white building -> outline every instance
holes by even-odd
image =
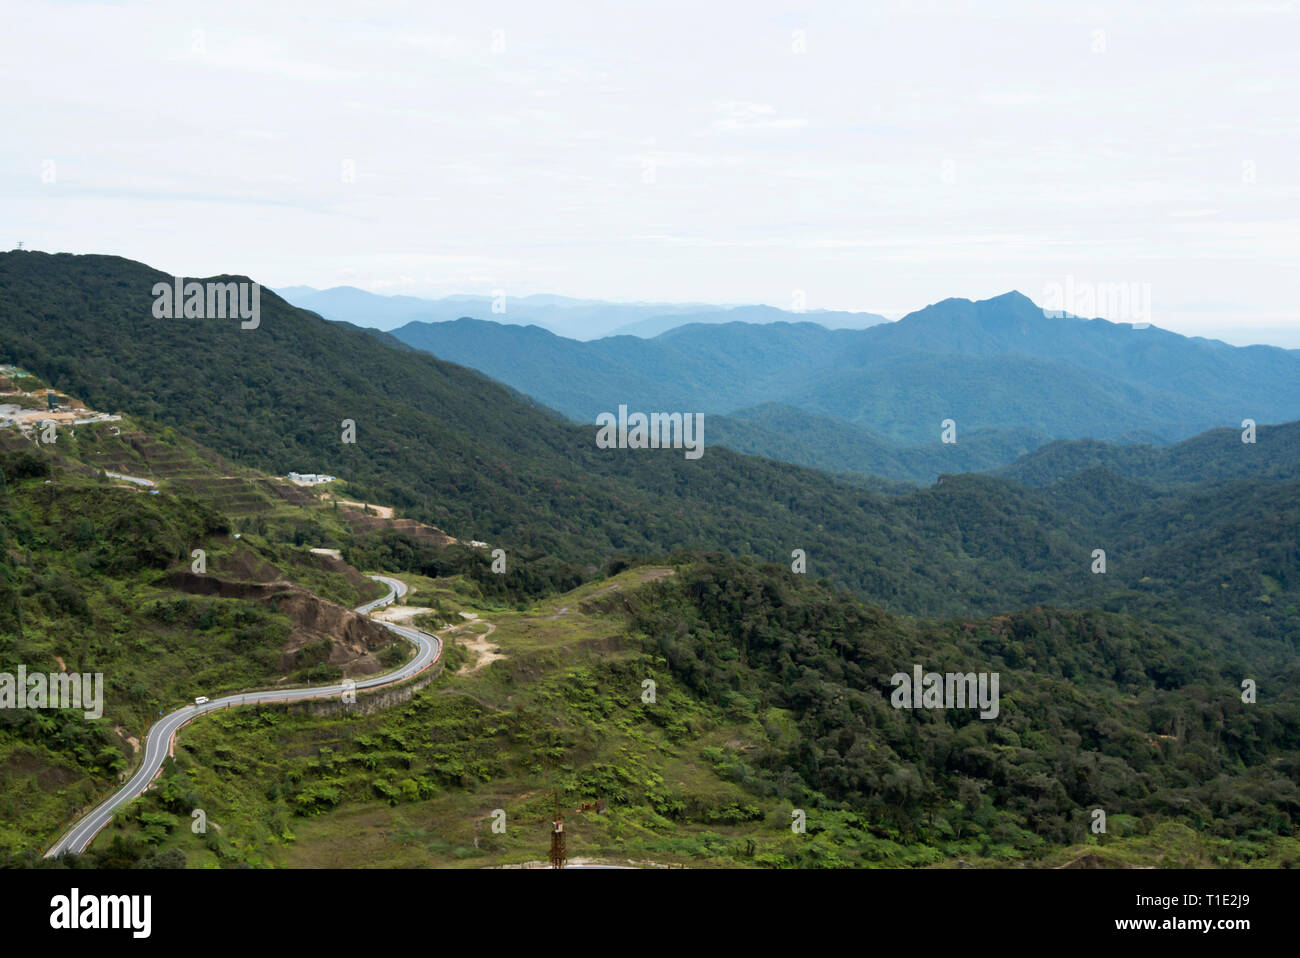
[[[287,477],[295,483],[301,485],[313,485],[335,481],[335,477],[330,475],[318,474],[301,474],[294,472],[290,472]]]

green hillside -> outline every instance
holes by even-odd
[[[123,421],[136,446],[155,446],[153,460],[161,473],[167,448],[166,469],[187,473],[188,479],[160,480],[160,494],[107,478],[84,464],[104,452],[118,466],[121,440],[110,424],[82,426],[50,447],[23,443],[8,429],[0,436],[0,672],[23,665],[29,673],[101,673],[102,717],[89,722],[79,711],[0,709],[0,847],[43,847],[74,812],[113,785],[135,764],[138,742],[152,719],[196,696],[267,686],[282,680],[309,681],[378,669],[380,662],[406,656],[406,646],[374,626],[361,630],[365,646],[345,646],[329,622],[350,617],[346,609],[384,590],[345,565],[254,533],[232,536],[231,518],[182,491],[202,473],[203,453],[184,443],[141,442],[145,434]],[[248,521],[248,504],[221,490],[216,499]],[[204,550],[205,574],[192,573],[192,550]],[[267,518],[277,508],[264,499]]]
[[[728,415],[707,417],[707,441],[749,455],[761,456],[818,469],[842,476],[846,482],[862,483],[878,477],[895,482],[932,483],[942,474],[985,471],[1013,461],[1049,441],[1049,436],[1026,429],[990,429],[959,433],[959,442],[943,444],[938,429],[928,444],[909,446],[890,441],[870,431],[838,418],[807,412],[794,406],[768,403]]]
[[[776,567],[712,556],[678,556],[670,570],[645,565],[517,612],[474,604],[502,657],[483,668],[448,672],[407,703],[378,715],[334,717],[277,707],[221,713],[193,726],[155,788],[98,839],[88,858],[117,866],[175,856],[193,866],[495,866],[544,861],[557,789],[571,858],[698,867],[788,867],[1055,866],[1082,860],[1113,866],[1296,866],[1300,861],[1294,823],[1300,812],[1300,704],[1294,667],[1250,672],[1267,692],[1256,705],[1241,702],[1239,665],[1219,645],[1115,615],[1039,609],[985,619],[904,621]],[[967,710],[913,711],[890,706],[890,676],[913,666],[1000,673],[1000,715],[990,722]],[[477,623],[447,637],[469,666]],[[186,825],[195,806],[221,827],[196,836]],[[1098,808],[1108,815],[1104,834],[1089,829]],[[790,829],[795,811],[807,816],[804,835]],[[417,597],[444,584],[416,579]],[[645,680],[655,683],[654,701],[644,700]]]
[[[987,614],[1038,603],[1089,604],[1137,614],[1176,602],[1208,615],[1229,615],[1220,627],[1251,641],[1283,642],[1296,616],[1297,556],[1280,552],[1261,561],[1250,551],[1222,556],[1230,585],[1183,582],[1170,560],[1170,515],[1192,536],[1208,543],[1227,533],[1222,526],[1253,522],[1258,532],[1294,527],[1288,492],[1255,491],[1262,501],[1277,498],[1280,513],[1242,516],[1142,495],[1097,503],[1086,488],[1063,496],[994,478],[960,477],[903,496],[883,496],[833,480],[821,473],[712,448],[699,460],[686,460],[679,450],[600,450],[594,444],[594,428],[569,425],[473,372],[420,353],[393,349],[365,332],[319,319],[264,293],[260,329],[241,330],[237,321],[157,320],[150,314],[150,289],[164,274],[112,257],[12,253],[0,255],[0,309],[6,317],[0,347],[8,357],[99,408],[122,409],[158,420],[245,465],[272,471],[325,471],[347,479],[354,494],[467,539],[500,544],[521,555],[583,566],[588,577],[617,555],[656,555],[679,549],[714,549],[788,563],[793,549],[806,550],[810,572],[894,611],[912,614]],[[1107,575],[1090,574],[1091,551],[1109,546],[1111,562]],[[339,441],[344,418],[357,423],[356,445]],[[1163,570],[1163,592],[1142,581]]]
[[[1102,467],[1136,481],[1163,486],[1241,479],[1293,480],[1300,476],[1300,421],[1273,426],[1257,424],[1253,443],[1243,442],[1244,428],[1217,429],[1166,447],[1145,445],[1119,446],[1091,440],[1057,440],[1029,453],[995,473],[1030,486],[1048,485],[1092,468]]]
[[[162,274],[117,258],[10,254],[0,257],[0,356],[96,408],[127,413],[122,421],[62,428],[51,446],[0,429],[0,641],[8,661],[106,674],[106,722],[93,725],[21,710],[0,714],[0,842],[18,864],[129,768],[138,736],[157,712],[194,695],[380,667],[404,653],[388,639],[341,650],[337,617],[378,589],[357,568],[403,574],[424,597],[428,625],[450,628],[449,675],[394,711],[346,721],[274,709],[218,716],[193,728],[160,784],[98,839],[89,862],[322,865],[355,853],[359,821],[379,829],[361,844],[389,864],[511,863],[538,857],[527,829],[490,839],[479,826],[493,808],[532,822],[553,787],[575,803],[607,798],[614,813],[575,833],[605,855],[621,850],[658,862],[771,865],[1060,863],[1085,854],[1115,864],[1283,864],[1295,861],[1297,710],[1293,676],[1300,611],[1300,492],[1287,452],[1294,426],[1263,428],[1245,453],[1215,432],[1167,450],[1105,448],[1067,468],[1074,446],[1045,461],[1039,486],[990,475],[946,475],[930,488],[876,492],[805,469],[713,448],[697,461],[673,451],[597,450],[591,428],[574,425],[476,373],[264,297],[260,329],[240,330],[237,321],[153,320],[148,292]],[[1006,678],[999,721],[890,709],[887,678],[915,662],[946,670],[997,671]],[[348,511],[274,476],[291,470],[335,473],[337,496],[397,507],[395,520]],[[509,573],[491,574],[486,550],[451,544],[439,530],[508,550]],[[178,815],[199,802],[224,828],[195,838]],[[648,676],[662,686],[664,710],[644,713],[634,692]],[[196,584],[187,563],[200,543],[219,588]],[[1099,840],[1085,828],[1091,806],[1105,806],[1116,828]],[[791,806],[814,810],[804,844],[788,832]],[[788,572],[793,549],[807,550],[807,576]],[[1259,683],[1259,704],[1240,701],[1243,677]],[[107,478],[107,471],[153,480],[152,489]],[[340,442],[342,419],[356,420],[357,444]],[[674,575],[643,565],[666,554]],[[1093,572],[1095,549],[1106,550],[1106,572]]]

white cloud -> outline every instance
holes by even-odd
[[[808,125],[807,118],[778,116],[774,107],[767,104],[739,101],[724,101],[716,104],[716,111],[722,114],[713,124],[713,130],[726,133],[762,130],[780,130],[799,129]]]
[[[841,307],[895,304],[899,311],[939,299],[1033,289],[1066,272],[1178,289],[1186,302],[1233,304],[1198,312],[1197,323],[1260,327],[1292,299],[1300,205],[1300,74],[1293,68],[1295,2],[1131,4],[1102,11],[1012,0],[995,10],[960,2],[828,3],[796,21],[781,0],[604,7],[584,3],[449,5],[321,0],[305,15],[293,8],[230,0],[220,8],[182,0],[165,5],[29,4],[0,33],[7,94],[0,98],[0,181],[9,231],[33,248],[125,254],[189,276],[241,270],[272,286],[358,284],[399,292],[410,282],[447,292],[507,279],[511,288],[613,299],[786,302],[793,287]],[[808,29],[808,53],[790,55],[792,28]],[[1107,52],[1091,54],[1088,39],[1098,25],[1106,30]],[[57,164],[57,182],[41,182],[45,161]],[[505,51],[491,51],[494,29],[505,29]]]

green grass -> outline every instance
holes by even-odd
[[[655,573],[644,567],[539,603],[527,613],[505,612],[486,617],[498,626],[491,639],[506,657],[469,676],[450,669],[407,703],[376,715],[321,719],[276,708],[223,712],[188,727],[161,782],[99,837],[94,847],[105,850],[119,837],[144,855],[177,848],[193,867],[508,867],[547,860],[555,788],[565,812],[568,856],[615,863],[699,867],[955,867],[959,862],[983,867],[1295,865],[1300,861],[1296,839],[1262,835],[1253,843],[1199,835],[1184,825],[1113,814],[1108,835],[1087,837],[1086,818],[1079,817],[1079,845],[1052,846],[985,802],[973,816],[957,808],[934,808],[915,832],[815,797],[802,803],[807,832],[791,831],[793,804],[766,791],[749,768],[756,754],[785,747],[799,733],[791,712],[733,700],[727,707],[702,702],[679,686],[660,660],[629,632],[616,600]],[[193,808],[203,808],[214,827],[197,836],[186,827]],[[455,595],[454,582],[417,582],[413,602],[439,589]],[[642,681],[657,682],[655,704],[642,702]],[[600,798],[606,812],[575,810]],[[504,811],[505,832],[493,830],[497,810]],[[175,828],[159,828],[164,813],[175,816]]]
[[[234,540],[228,520],[197,499],[174,494],[162,477],[159,496],[101,479],[80,462],[106,431],[103,425],[60,438],[53,447],[37,447],[0,435],[0,456],[32,456],[53,468],[48,478],[10,478],[0,490],[0,582],[15,605],[0,614],[0,670],[13,672],[21,662],[30,673],[67,671],[103,674],[103,718],[89,721],[80,712],[3,710],[0,714],[0,851],[44,848],[84,805],[109,791],[136,763],[135,749],[128,739],[142,740],[150,722],[195,697],[269,686],[285,678],[294,684],[339,676],[339,667],[323,663],[330,647],[319,642],[286,656],[291,621],[274,599],[227,597],[194,592],[172,577],[190,572],[192,548],[205,549],[208,576],[231,584],[288,581],[349,608],[385,592],[382,586],[309,552],[308,547],[251,532]],[[217,469],[192,446],[178,439],[179,459],[197,468]],[[407,644],[394,638],[392,646],[373,650],[390,667],[407,656]],[[131,474],[149,473],[120,459],[111,464]],[[270,519],[300,507],[271,503]],[[329,523],[331,510],[316,509]]]

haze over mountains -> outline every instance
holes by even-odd
[[[688,460],[674,451],[599,449],[593,425],[572,424],[470,370],[400,346],[391,336],[328,322],[264,293],[260,328],[245,331],[238,321],[155,319],[151,288],[168,275],[119,257],[0,253],[0,305],[3,360],[16,362],[101,409],[125,411],[172,427],[241,463],[275,472],[318,471],[345,477],[354,493],[466,539],[483,539],[560,562],[604,562],[614,553],[653,555],[680,548],[717,549],[781,560],[795,547],[816,549],[817,573],[897,610],[918,614],[974,609],[989,611],[1053,599],[1099,597],[1097,582],[1077,574],[1093,542],[1120,535],[1133,542],[1125,566],[1104,584],[1135,603],[1165,599],[1137,582],[1181,567],[1161,551],[1224,535],[1285,511],[1292,484],[1279,464],[1293,444],[1272,442],[1222,455],[1253,455],[1253,511],[1239,512],[1233,503],[1197,507],[1197,521],[1171,535],[1168,518],[1191,514],[1179,494],[1158,493],[1088,461],[1077,475],[1057,464],[1062,481],[1042,492],[1001,478],[966,476],[899,496],[878,496],[811,470],[710,448],[701,460]],[[692,327],[646,342],[627,337],[598,342],[661,347],[683,337],[738,331],[760,342],[767,327]],[[749,355],[777,379],[783,349]],[[1290,558],[1283,551],[1267,561],[1288,582]],[[340,442],[340,423],[356,422],[357,444]],[[780,323],[770,329],[783,336],[805,330]],[[535,328],[522,331],[544,343],[556,339]],[[461,322],[500,335],[503,327]],[[1102,334],[1140,335],[1102,325]],[[1204,586],[1221,573],[1206,566]],[[1279,364],[1290,355],[1264,351]],[[820,336],[870,335],[823,331]]]
[[[0,253],[0,358],[133,423],[119,435],[79,427],[46,447],[10,432],[0,457],[0,614],[27,625],[18,650],[85,669],[130,662],[127,736],[194,681],[177,650],[224,657],[203,674],[214,689],[246,686],[281,661],[283,605],[227,607],[228,630],[208,631],[188,595],[169,594],[196,544],[220,535],[209,571],[231,576],[235,557],[251,549],[352,606],[355,584],[313,563],[312,546],[336,547],[351,567],[413,576],[437,603],[464,587],[501,626],[494,635],[506,656],[473,679],[449,668],[416,707],[338,719],[339,765],[318,750],[322,717],[299,715],[310,748],[252,714],[244,730],[223,724],[217,751],[193,728],[176,768],[138,801],[152,816],[199,793],[256,865],[289,843],[248,844],[265,822],[333,821],[357,808],[447,821],[429,801],[494,803],[554,771],[570,794],[609,796],[612,818],[646,814],[647,835],[778,822],[811,790],[848,804],[865,864],[1031,860],[1086,839],[1085,814],[1100,806],[1210,840],[1242,862],[1293,861],[1300,594],[1300,423],[1260,427],[1254,445],[1223,428],[1162,448],[1059,439],[1020,459],[1003,475],[949,475],[936,485],[881,494],[810,469],[713,448],[694,461],[674,450],[599,449],[592,424],[573,423],[482,374],[405,345],[390,334],[325,320],[266,291],[256,329],[232,319],[154,317],[151,288],[168,274],[118,257]],[[230,496],[223,481],[242,474],[247,494],[281,495],[256,470],[330,472],[339,493],[507,550],[509,572],[488,572],[486,553],[417,539],[395,526],[345,528],[301,489],[270,515]],[[0,730],[0,747],[22,748],[90,783],[32,810],[12,832],[30,846],[117,776],[107,723],[79,739],[42,730],[26,712]],[[1004,679],[998,725],[967,716],[917,716],[890,706],[889,675],[911,663],[992,671]],[[689,327],[646,341],[623,336],[596,344],[662,348],[682,338],[743,334],[756,348],[735,358],[680,356],[737,394],[748,367],[775,381],[798,356],[804,325]],[[666,738],[640,753],[614,730],[645,721],[612,702],[646,673],[664,677]],[[821,415],[777,405],[740,418],[787,442],[801,441]],[[98,478],[95,465],[173,464],[156,498]],[[433,788],[390,787],[362,756],[383,726],[404,743],[385,760],[397,775],[428,775]],[[1069,321],[1101,338],[1071,343],[1084,362],[1108,355],[1109,336],[1147,333]],[[921,450],[935,457],[993,450],[999,437],[965,429],[958,445]],[[0,772],[0,798],[34,792],[35,773],[10,761]],[[721,783],[738,789],[734,813],[690,802]],[[688,760],[706,785],[656,792]],[[937,808],[974,843],[921,830]],[[890,823],[899,852],[882,853],[862,822]],[[964,318],[988,304],[960,305],[937,335],[961,339]],[[611,594],[619,572],[644,574],[644,591]],[[1259,681],[1259,707],[1239,697],[1242,675]],[[522,331],[563,356],[565,342],[532,327]],[[98,860],[121,867],[133,861],[117,842]],[[999,316],[968,339],[1009,336]],[[1240,388],[1231,353],[1217,391]],[[1189,342],[1157,338],[1182,363]],[[789,568],[794,549],[806,551],[808,576]],[[284,667],[326,669],[304,653]],[[595,578],[580,599],[554,594]],[[344,419],[356,425],[355,444],[340,437]],[[395,845],[388,841],[373,860],[388,864]],[[537,628],[560,630],[539,646]]]
[[[453,362],[471,366],[584,423],[624,402],[632,409],[698,411],[711,415],[708,442],[723,442],[741,451],[823,468],[928,482],[940,473],[1000,466],[1053,438],[1091,438],[1124,442],[1171,442],[1250,418],[1262,423],[1300,418],[1300,352],[1265,346],[1243,347],[1100,319],[1049,316],[1024,295],[1014,292],[980,302],[950,298],[888,323],[861,330],[831,330],[810,322],[687,324],[646,340],[616,336],[585,343],[562,338],[542,329],[466,319],[440,323],[413,322],[392,331],[399,340]],[[940,444],[940,422],[956,420],[957,444]]]
[[[346,286],[318,290],[303,285],[276,290],[288,302],[334,320],[387,331],[412,322],[439,322],[465,318],[489,320],[508,325],[537,325],[558,335],[580,340],[623,335],[652,337],[686,323],[812,321],[829,328],[862,328],[889,321],[873,313],[815,310],[798,313],[769,306],[726,306],[695,303],[627,303],[577,299],[543,294],[522,297],[457,295],[434,299],[398,295],[389,297]]]

